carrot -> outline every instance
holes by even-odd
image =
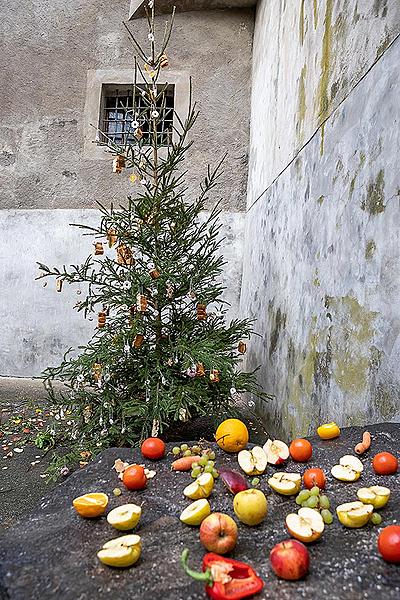
[[[191,469],[191,467],[192,463],[197,462],[201,457],[197,455],[193,455],[195,456],[188,456],[180,458],[174,461],[171,466],[172,470],[177,471],[187,471]]]
[[[357,444],[355,447],[355,451],[357,454],[361,454],[368,450],[370,448],[371,442],[371,434],[367,431],[366,430],[363,434],[363,438],[361,443]]]

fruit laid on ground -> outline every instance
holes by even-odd
[[[270,560],[271,566],[275,574],[279,577],[286,580],[297,580],[302,578],[309,572],[310,558],[307,547],[299,541],[288,539],[276,544],[272,549],[270,553]]]
[[[123,493],[122,492],[120,488],[117,487],[113,489],[113,492],[114,496],[118,497],[119,496]]]
[[[255,446],[250,450],[243,450],[238,453],[238,461],[239,465],[242,469],[247,475],[258,475],[263,474],[267,466],[267,457],[263,449],[259,446]]]
[[[382,486],[372,486],[367,488],[368,487],[360,488],[357,492],[357,496],[359,500],[365,504],[370,504],[376,509],[382,508],[388,503],[390,496],[390,489],[386,487]]]
[[[159,438],[154,437],[150,437],[143,442],[141,446],[141,451],[143,456],[151,460],[159,460],[165,455],[166,449],[165,443]]]
[[[217,443],[220,448],[228,452],[238,452],[246,448],[249,438],[248,430],[245,424],[238,419],[231,418],[224,421],[219,425],[215,434],[215,438]]]
[[[234,511],[239,520],[245,524],[251,526],[257,525],[263,521],[267,516],[268,508],[267,500],[263,492],[257,489],[249,489],[237,493],[234,498]]]
[[[340,458],[339,464],[334,466],[331,470],[331,474],[337,479],[343,481],[352,482],[358,480],[363,470],[363,466],[360,460],[356,457],[352,455],[346,455]]]
[[[388,562],[400,564],[400,525],[391,525],[384,528],[380,533],[378,539],[378,548],[379,552],[384,559]]]
[[[320,489],[324,489],[326,484],[326,478],[325,474],[323,470],[319,468],[311,468],[313,469],[308,469],[304,472],[303,477],[304,486],[308,489],[310,489],[316,486]]]
[[[225,554],[232,551],[236,545],[238,536],[238,531],[236,523],[229,515],[222,513],[212,513],[203,520],[200,527],[200,541],[205,548],[210,552],[214,552],[218,554]]]
[[[195,500],[206,498],[211,494],[214,484],[214,479],[211,473],[204,473],[185,488],[183,494],[188,498]]]
[[[320,490],[316,485],[309,490],[307,489],[301,490],[296,498],[296,504],[297,504],[303,507],[312,508],[320,511],[322,517],[325,524],[330,524],[333,522],[333,518],[332,514],[329,509],[330,507],[330,501],[328,497],[324,494],[320,494]]]
[[[222,481],[227,488],[232,494],[236,494],[249,488],[249,486],[246,480],[242,474],[235,470],[225,467],[219,468],[219,473]]]
[[[180,520],[184,523],[188,525],[196,526],[201,524],[204,519],[211,514],[211,508],[209,503],[207,499],[203,498],[193,502],[188,506],[184,509],[180,516]]]
[[[300,462],[306,462],[311,458],[312,454],[312,447],[311,443],[307,440],[302,438],[299,438],[292,441],[289,447],[289,451],[291,456],[295,461]]]
[[[380,514],[376,512],[373,512],[370,520],[373,525],[380,525],[382,522],[382,518]]]
[[[398,469],[398,461],[395,456],[388,452],[382,452],[375,455],[373,459],[372,464],[374,471],[378,474],[387,475],[396,473]]]
[[[287,445],[283,442],[279,440],[273,440],[268,439],[266,443],[264,444],[263,449],[267,457],[267,461],[269,464],[276,465],[280,464],[284,462],[288,459],[289,455],[289,449]]]
[[[276,472],[272,477],[268,479],[268,483],[272,489],[279,493],[283,495],[293,495],[298,493],[301,487],[301,475],[297,473]]]
[[[145,469],[139,465],[131,465],[124,470],[122,480],[127,489],[132,490],[137,490],[144,489],[147,484],[147,478],[145,473]]]
[[[307,543],[315,541],[321,537],[324,530],[324,522],[320,513],[314,509],[305,507],[299,509],[298,513],[292,513],[286,516],[286,526],[290,534],[297,539]]]
[[[368,450],[370,448],[371,444],[371,436],[370,432],[366,431],[365,431],[362,438],[362,442],[357,444],[354,449],[357,455],[358,454],[362,454]]]
[[[107,522],[116,529],[119,530],[124,531],[133,529],[139,522],[142,511],[141,507],[137,505],[133,504],[124,504],[126,505],[119,506],[110,511],[107,516]]]
[[[193,463],[197,462],[201,459],[201,455],[192,455],[194,456],[189,456],[180,458],[174,461],[171,465],[171,469],[175,471],[188,471],[192,469],[192,467]]]
[[[100,561],[104,564],[115,567],[127,567],[136,563],[140,557],[141,551],[141,540],[140,536],[133,534],[129,534],[111,540],[105,543],[102,548],[97,554]]]
[[[364,504],[359,501],[355,501],[342,504],[337,507],[336,510],[339,521],[345,526],[351,528],[357,528],[366,525],[369,521],[373,512],[373,506],[370,504]]]
[[[334,422],[329,422],[331,423],[324,424],[318,427],[317,429],[317,433],[321,439],[327,440],[329,439],[333,439],[339,436],[340,434],[340,429],[336,423]]]
[[[73,506],[78,514],[83,517],[88,518],[93,518],[101,516],[104,513],[108,503],[108,496],[103,493],[89,493],[76,498],[73,501]]]
[[[198,477],[203,473],[211,473],[215,479],[219,477],[219,473],[215,466],[214,460],[210,458],[209,452],[205,452],[205,453],[201,455],[200,459],[191,465],[192,469],[191,475],[194,479]],[[215,453],[213,457],[215,458]]]

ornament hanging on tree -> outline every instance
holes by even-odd
[[[197,374],[197,369],[196,364],[194,364],[186,370],[186,374],[187,376],[192,378],[196,376]]]
[[[159,63],[161,68],[167,68],[169,65],[169,60],[166,54],[165,53],[160,56]]]
[[[102,255],[104,254],[104,250],[103,243],[101,242],[94,242],[95,250],[94,254],[97,255]]]
[[[135,348],[140,348],[142,345],[144,341],[144,335],[142,334],[137,334],[134,339],[133,344]]]
[[[135,183],[138,179],[137,175],[136,174],[131,174],[129,177],[129,181],[130,179],[131,183]]]
[[[102,311],[101,310],[98,314],[98,326],[99,328],[103,328],[105,326],[106,322],[106,312]]]
[[[113,228],[110,228],[107,232],[107,236],[108,242],[110,249],[116,243],[118,238],[116,232],[117,231]]]
[[[143,132],[141,128],[139,126],[134,132],[134,136],[139,142],[143,137]]]
[[[149,272],[151,278],[154,280],[158,279],[160,277],[160,273],[158,269],[156,267],[152,267]]]
[[[63,280],[61,279],[57,279],[56,282],[56,290],[57,292],[61,292],[62,290],[63,284]]]
[[[209,377],[211,382],[219,382],[220,380],[220,374],[219,370],[215,369],[213,369],[210,371],[210,375]]]
[[[197,314],[197,320],[206,320],[207,318],[206,305],[204,304],[198,303],[196,308]]]
[[[159,421],[156,419],[153,420],[152,428],[151,437],[157,437],[159,432]]]
[[[139,312],[145,312],[147,309],[148,303],[147,299],[145,295],[139,293],[137,296],[137,300],[136,307]]]
[[[240,341],[238,345],[238,352],[242,354],[246,353],[247,347],[246,343],[242,341]]]
[[[187,409],[182,407],[182,408],[179,409],[179,419],[180,421],[187,422],[189,419],[189,413]]]
[[[126,161],[125,157],[122,155],[116,155],[118,156],[114,157],[112,165],[112,169],[114,173],[121,173],[123,168],[125,167]]]
[[[117,258],[116,259],[118,264],[123,265],[133,265],[134,263],[133,254],[130,248],[124,244],[120,244],[117,248],[116,250],[117,254]]]
[[[196,376],[198,377],[202,377],[205,375],[205,371],[203,363],[199,362],[196,366]]]
[[[93,364],[92,371],[94,380],[97,382],[101,380],[102,372],[102,367],[101,363],[97,363],[97,362]]]

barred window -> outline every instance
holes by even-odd
[[[134,136],[135,128],[131,126],[133,122],[137,121],[142,132],[144,145],[152,143],[150,136],[148,123],[150,118],[149,109],[142,95],[143,86],[137,85],[135,91],[135,103],[133,99],[133,85],[125,85],[103,84],[102,89],[100,129],[117,145],[135,144],[136,140]],[[168,146],[172,140],[175,86],[171,85],[157,85],[158,92],[165,88],[164,98],[162,97],[157,100],[157,110],[159,114],[157,125],[157,146]],[[107,143],[107,139],[102,135],[99,143]]]

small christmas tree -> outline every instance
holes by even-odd
[[[113,154],[113,171],[119,173],[127,169],[137,190],[134,196],[129,196],[125,205],[107,208],[99,203],[101,218],[98,228],[77,225],[93,238],[94,250],[83,264],[57,269],[39,263],[39,278],[53,276],[60,291],[64,283],[86,285],[86,294],[75,307],[87,317],[97,313],[97,328],[92,338],[77,356],[70,349],[59,366],[45,369],[43,378],[57,417],[67,410],[73,425],[67,436],[72,453],[61,461],[75,459],[83,449],[93,453],[107,446],[134,444],[151,434],[157,435],[178,422],[188,420],[200,415],[210,415],[220,418],[233,413],[238,394],[248,391],[263,398],[254,373],[241,372],[238,368],[252,329],[251,321],[236,319],[225,325],[226,304],[221,298],[224,288],[220,281],[225,262],[219,252],[221,241],[218,206],[205,219],[201,214],[220,175],[221,162],[213,171],[209,168],[197,198],[191,201],[185,199],[185,174],[180,167],[191,142],[186,139],[196,120],[197,113],[191,99],[187,119],[183,122],[176,113],[167,147],[159,148],[166,131],[160,125],[165,112],[168,84],[157,84],[161,69],[168,67],[167,46],[171,33],[173,17],[166,27],[160,49],[156,50],[153,2],[148,3],[148,17],[150,56],[146,55],[134,36],[128,32],[137,51],[134,70],[133,107],[130,112],[131,134],[120,145],[99,130],[99,138]],[[55,393],[52,383],[55,379],[65,383],[63,391]],[[105,245],[114,250],[111,258],[104,249]],[[56,436],[58,419],[52,425]],[[138,94],[141,108],[137,108]]]

